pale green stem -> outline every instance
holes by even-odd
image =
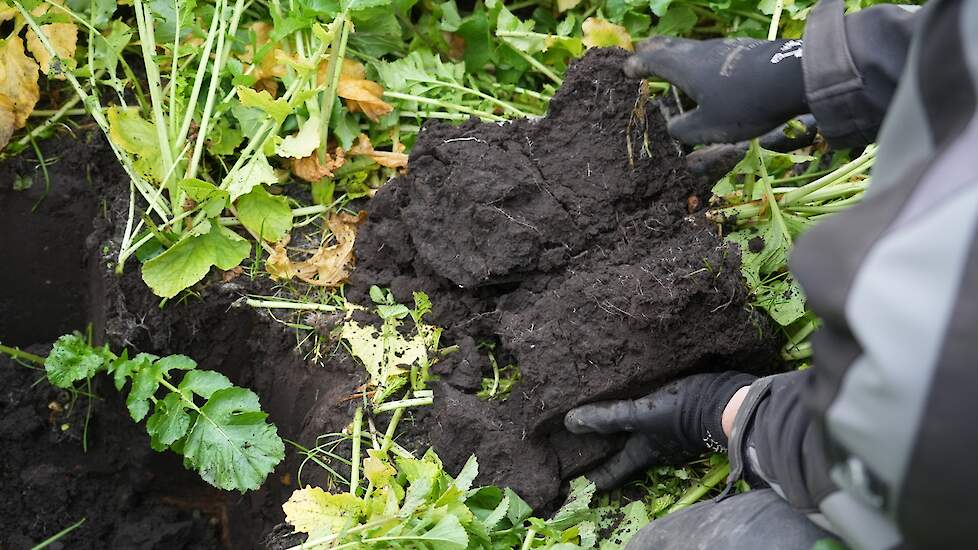
[[[363,408],[358,406],[354,414],[352,434],[352,453],[351,464],[350,487],[350,494],[356,497],[360,478],[361,433],[362,429],[363,412]]]
[[[199,163],[207,137],[208,128],[215,102],[218,85],[220,81],[220,74],[223,67],[222,57],[227,29],[226,17],[223,11],[220,15],[219,32],[217,40],[217,54],[214,59],[212,66],[211,78],[207,95],[193,152],[185,174],[186,178],[195,178]]]
[[[373,410],[376,415],[384,412],[388,412],[394,410],[400,410],[411,407],[432,405],[433,401],[432,397],[425,397],[423,398],[412,398],[395,401],[386,402],[375,406]]]
[[[750,145],[752,152],[755,156],[757,163],[761,181],[764,187],[765,195],[767,199],[767,207],[770,209],[772,222],[782,233],[785,240],[790,247],[792,240],[791,236],[783,219],[781,209],[771,187],[771,183],[758,140],[754,138]]]
[[[149,7],[143,4],[142,0],[134,0],[134,6],[147,79],[149,87],[154,122],[158,139],[160,143],[160,152],[164,168],[168,173],[173,164],[173,153],[167,131],[167,125],[163,109],[163,100],[161,96],[162,86],[158,66],[155,60],[155,39],[152,18]],[[173,209],[176,214],[179,205],[174,204]],[[171,196],[171,201],[176,198]]]
[[[219,21],[223,18],[226,2],[222,0],[216,7],[214,16],[211,22],[203,50],[201,54],[187,106],[187,110],[184,116],[179,132],[175,141],[178,147],[182,147],[189,133],[200,92],[206,73],[206,68],[209,61]]]
[[[776,0],[775,8],[772,17],[768,33],[768,40],[774,40],[777,38],[780,21],[784,7],[784,0]]]
[[[390,91],[385,91],[383,96],[392,98],[410,101],[414,101],[418,103],[436,106],[444,109],[453,110],[474,115],[492,121],[505,121],[506,119],[495,114],[460,105],[453,104],[434,99],[416,95]]]
[[[532,56],[504,39],[504,42],[515,52],[521,57],[525,59],[531,66],[554,82],[557,86],[561,86],[563,82],[559,76]]]
[[[0,344],[0,353],[6,354],[15,359],[19,359],[31,362],[39,365],[43,365],[45,361],[45,358],[37,355],[26,352],[14,347],[11,347]]]
[[[791,204],[821,188],[836,182],[864,172],[871,167],[875,158],[876,149],[876,145],[871,145],[866,148],[862,155],[840,167],[831,173],[796,189],[786,194],[781,198],[781,202],[785,204]]]
[[[338,16],[339,24],[339,35],[338,39],[334,36],[332,41],[329,65],[332,72],[331,77],[323,94],[322,105],[320,109],[321,124],[320,129],[320,135],[324,145],[329,134],[329,124],[337,93],[346,48],[352,24],[347,18],[345,12]],[[318,151],[319,162],[326,163],[327,147],[321,146]]]
[[[329,312],[340,311],[344,308],[325,304],[309,303],[269,300],[247,299],[246,304],[252,307],[261,308],[281,309],[302,310],[325,311]]]
[[[178,66],[181,29],[181,22],[179,0],[174,0],[174,9],[176,14],[175,33],[171,55],[171,71],[169,83],[170,106],[169,111],[169,135],[171,139],[176,135],[177,128],[175,126],[178,115],[176,96],[177,92],[175,83],[178,72]],[[188,104],[188,108],[192,110],[192,104]],[[181,147],[178,143],[175,147]]]
[[[704,477],[701,481],[697,483],[683,494],[679,500],[668,509],[667,514],[686,508],[700,500],[704,496],[715,486],[727,478],[730,469],[729,462],[712,468]]]

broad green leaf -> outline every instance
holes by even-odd
[[[111,76],[115,75],[119,60],[125,47],[130,43],[133,33],[132,29],[120,20],[113,20],[108,32],[100,35],[95,41],[95,69],[104,68]],[[113,1],[113,10],[115,6]]]
[[[44,363],[45,370],[48,380],[54,385],[61,388],[69,388],[77,381],[92,378],[109,359],[105,351],[90,347],[82,337],[76,334],[70,334],[59,337]]]
[[[673,0],[650,0],[649,5],[650,9],[655,16],[659,17],[663,17],[666,13],[669,8],[670,4],[672,4]]]
[[[172,355],[157,360],[150,364],[142,364],[132,375],[132,386],[126,400],[127,407],[133,420],[138,422],[148,414],[150,401],[156,394],[162,381],[168,378],[171,370],[191,370],[196,367],[196,363],[188,357],[183,355]]]
[[[166,174],[163,166],[159,140],[154,124],[142,118],[137,108],[125,108],[113,106],[106,111],[109,125],[109,137],[116,146],[128,153],[135,156],[134,168],[142,175],[157,182],[162,182]]]
[[[309,156],[320,147],[321,141],[321,118],[317,115],[313,115],[302,124],[298,132],[292,135],[286,136],[276,149],[276,155],[287,158],[304,158]]]
[[[468,537],[458,518],[453,515],[445,515],[435,526],[425,533],[416,539],[427,543],[434,550],[464,550],[468,545]]]
[[[166,298],[170,298],[201,280],[213,266],[226,270],[232,269],[248,256],[251,248],[247,241],[228,229],[214,223],[209,233],[185,238],[159,255],[147,261],[142,267],[142,278],[156,295]]]
[[[393,0],[342,0],[341,5],[347,10],[353,12],[370,8],[390,6]]]
[[[185,376],[177,388],[188,397],[191,392],[204,398],[209,400],[213,393],[221,389],[232,387],[233,385],[227,377],[220,373],[214,371],[202,370],[193,370]]]
[[[273,98],[268,91],[264,90],[259,92],[251,88],[241,87],[237,87],[237,93],[241,104],[247,107],[254,107],[261,110],[271,117],[276,123],[281,124],[288,115],[292,113],[292,108],[284,98]]]
[[[482,71],[491,58],[492,48],[489,19],[484,11],[480,11],[464,19],[456,32],[460,36],[465,40],[464,60],[466,69],[471,72]]]
[[[256,186],[274,184],[278,182],[274,172],[265,155],[257,152],[250,160],[239,168],[228,173],[222,186],[228,190],[231,200],[235,201],[239,197],[248,193]]]
[[[507,517],[510,507],[510,497],[509,493],[504,493],[503,497],[495,509],[489,514],[484,521],[485,526],[490,530],[496,529],[496,527],[503,518]]]
[[[362,504],[359,498],[349,493],[341,493],[335,494],[329,493],[318,487],[307,487],[293,492],[289,499],[281,506],[286,515],[286,521],[299,532],[306,533],[312,536],[318,536],[336,533],[356,525],[362,513]]]
[[[284,457],[284,445],[274,425],[266,422],[267,415],[261,411],[258,398],[252,391],[242,388],[232,387],[216,391],[202,408],[187,437],[184,449],[184,463],[198,472],[204,480],[219,488],[227,490],[236,489],[241,491],[258,488],[267,476]]]
[[[151,438],[151,447],[157,451],[162,451],[185,436],[191,424],[191,415],[186,411],[187,405],[178,393],[169,393],[163,399],[157,400],[154,406],[154,412],[147,421],[147,431]]]
[[[653,29],[655,34],[676,36],[688,33],[696,24],[698,19],[694,11],[686,5],[672,4]]]
[[[187,197],[198,205],[208,218],[219,216],[226,207],[229,199],[229,193],[208,182],[198,179],[187,179],[182,181],[178,184],[181,190],[186,193]]]
[[[262,239],[272,242],[277,242],[292,229],[293,215],[287,200],[284,196],[269,194],[263,186],[255,186],[250,192],[240,197],[236,203],[236,208],[238,220],[255,235],[260,235]]]
[[[222,156],[232,155],[242,143],[244,139],[244,134],[241,128],[232,125],[230,117],[223,116],[218,119],[217,123],[212,126],[208,133],[208,138],[206,143],[208,151],[212,154]]]

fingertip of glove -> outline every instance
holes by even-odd
[[[582,416],[581,406],[567,412],[564,417],[564,427],[570,432],[576,434],[582,434],[592,431]]]
[[[626,60],[623,67],[623,70],[626,75],[631,78],[638,78],[646,76],[645,64],[639,56],[633,55]]]

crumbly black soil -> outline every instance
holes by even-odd
[[[545,118],[501,124],[426,124],[412,152],[408,174],[385,185],[368,205],[368,220],[358,236],[354,292],[371,284],[391,285],[399,300],[409,300],[411,290],[425,289],[435,304],[433,321],[447,328],[448,339],[470,343],[438,369],[446,382],[436,387],[435,405],[419,415],[416,432],[426,434],[447,465],[457,469],[472,452],[479,456],[483,481],[512,486],[536,506],[554,501],[562,479],[580,473],[615,447],[615,441],[588,442],[565,432],[560,421],[566,410],[588,401],[637,396],[661,382],[693,372],[734,368],[760,371],[771,365],[772,336],[764,319],[748,310],[736,252],[726,248],[700,212],[689,213],[690,197],[707,193],[686,171],[680,148],[668,137],[659,107],[640,98],[640,82],[622,76],[623,50],[593,51],[572,65]],[[488,403],[473,396],[477,381],[489,370],[468,339],[500,342],[497,351],[519,364],[523,379],[507,404]]]
[[[640,100],[639,84],[620,75],[623,51],[593,51],[572,66],[547,118],[503,124],[426,125],[413,152],[408,175],[388,183],[368,205],[369,216],[356,242],[360,265],[346,291],[350,299],[366,304],[370,284],[390,286],[399,300],[410,303],[412,290],[426,290],[435,304],[433,320],[446,328],[445,342],[460,349],[436,366],[435,404],[405,416],[401,444],[420,450],[431,443],[452,471],[474,453],[480,461],[480,481],[513,487],[534,506],[551,507],[559,498],[561,484],[618,448],[620,440],[572,436],[561,428],[561,415],[574,405],[599,399],[638,396],[664,381],[696,371],[732,368],[761,371],[771,367],[775,339],[764,319],[748,311],[735,252],[727,249],[698,212],[688,212],[690,195],[705,199],[708,189],[687,175],[681,151],[667,136],[657,106]],[[4,250],[19,253],[18,268],[2,270],[0,341],[25,345],[44,343],[89,321],[111,345],[159,354],[182,353],[256,391],[283,437],[311,447],[317,435],[342,430],[353,416],[349,397],[363,381],[363,372],[341,351],[314,362],[297,352],[297,334],[265,312],[242,304],[242,295],[270,293],[267,279],[215,272],[185,296],[162,305],[142,282],[134,259],[118,277],[113,263],[128,211],[128,184],[100,135],[45,141],[45,152],[62,157],[52,168],[52,194],[40,204],[47,214],[26,214],[34,200],[9,191],[16,173],[35,173],[30,157],[0,163],[0,233]],[[5,497],[0,548],[24,548],[85,515],[87,523],[63,540],[71,548],[253,548],[282,519],[281,504],[295,487],[299,457],[293,450],[261,490],[242,495],[214,491],[180,467],[178,457],[150,451],[143,426],[133,424],[108,381],[97,382],[86,455],[80,447],[80,418],[88,403],[83,398],[68,412],[52,418],[47,404],[67,399],[43,383],[30,387],[41,373],[0,363],[0,437],[5,453],[0,472]],[[506,402],[486,402],[475,396],[481,378],[491,373],[484,343],[493,342],[500,363],[518,362],[523,378]],[[168,533],[177,529],[179,537],[144,541],[127,538]],[[316,468],[305,469],[302,484],[317,483]],[[4,322],[11,311],[29,317]]]

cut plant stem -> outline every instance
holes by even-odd
[[[304,310],[326,311],[330,312],[344,310],[341,307],[324,304],[296,302],[277,300],[268,300],[252,299],[246,299],[246,304],[252,307],[261,308],[281,309]]]
[[[394,410],[403,410],[404,408],[430,405],[434,402],[432,397],[425,397],[423,398],[411,398],[388,402],[383,403],[374,407],[373,412],[377,414]]]
[[[355,496],[357,495],[360,473],[361,436],[363,415],[363,408],[358,405],[354,415],[352,433],[352,453],[350,483],[350,493]]]
[[[667,510],[667,514],[686,508],[700,500],[704,496],[713,488],[722,481],[726,479],[729,473],[730,469],[729,463],[724,463],[713,467],[703,478],[702,480],[691,487],[682,495],[680,499]]]
[[[7,346],[0,344],[0,353],[6,354],[13,358],[28,361],[39,365],[43,365],[45,361],[45,358],[28,352],[23,351],[15,347]]]

